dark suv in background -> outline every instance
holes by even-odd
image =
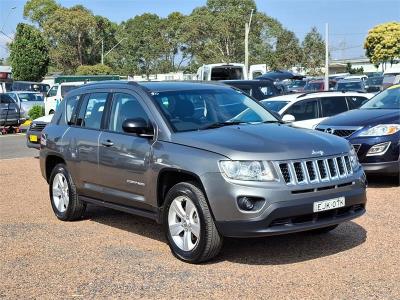
[[[81,218],[88,202],[147,217],[163,224],[167,241],[174,255],[186,262],[199,262],[207,260],[218,254],[224,237],[250,237],[274,235],[300,231],[328,232],[343,222],[359,217],[366,211],[365,175],[350,144],[344,139],[314,131],[303,131],[284,125],[259,103],[240,91],[222,84],[179,82],[105,82],[86,85],[71,91],[61,103],[50,124],[45,127],[41,135],[40,165],[43,176],[48,181],[52,208],[58,218],[67,221]],[[241,118],[245,111],[246,120]]]
[[[358,154],[359,159],[362,164],[365,171],[371,174],[378,174],[399,175],[400,171],[400,84],[389,88],[378,94],[363,105],[358,109],[346,112],[327,119],[321,122],[316,129],[328,133],[344,137],[350,141]]]

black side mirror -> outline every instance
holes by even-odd
[[[122,127],[124,131],[123,132],[136,134],[140,136],[151,137],[153,137],[154,133],[154,131],[153,127],[149,124],[142,118],[135,118],[133,119],[128,119],[123,122]]]

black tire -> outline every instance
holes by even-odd
[[[217,256],[221,249],[223,242],[223,238],[219,233],[214,222],[204,194],[200,188],[193,183],[185,182],[174,185],[168,192],[164,203],[163,218],[163,225],[168,243],[173,254],[178,258],[183,261],[191,263],[198,263],[207,261]],[[186,196],[193,202],[198,212],[200,223],[200,237],[195,248],[190,251],[184,251],[177,246],[173,240],[169,230],[168,217],[170,207],[173,200],[180,196]]]
[[[65,164],[61,163],[56,165],[51,174],[49,182],[49,190],[51,205],[54,212],[58,219],[65,221],[72,221],[76,220],[81,219],[85,211],[86,207],[86,203],[79,200],[77,192],[76,187],[68,170]],[[68,205],[63,212],[59,211],[54,202],[53,193],[53,183],[55,176],[60,173],[65,176],[65,178],[68,185],[69,199]]]
[[[317,234],[323,234],[328,233],[333,230],[337,228],[340,225],[338,224],[334,225],[333,225],[326,227],[320,228],[311,230],[310,233]]]

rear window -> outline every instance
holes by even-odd
[[[25,93],[21,93],[18,95],[21,102],[39,101],[43,101],[43,96],[39,94]]]
[[[228,66],[226,67],[223,66],[219,67],[213,67],[211,71],[211,80],[231,80],[244,79],[243,72],[243,68],[241,67],[236,67]]]
[[[362,89],[362,86],[361,82],[339,82],[337,85],[337,90],[342,91],[360,90]]]

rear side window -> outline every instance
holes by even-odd
[[[67,124],[70,124],[75,123],[73,119],[73,116],[77,108],[80,96],[78,95],[79,96],[68,97],[66,100],[66,108],[65,112]]]
[[[318,118],[318,101],[316,100],[306,100],[308,101],[304,101],[298,102],[292,105],[285,113],[286,114],[290,114],[294,116],[295,117],[295,121],[299,121],[313,119]]]
[[[86,96],[86,98],[81,107],[79,115],[78,122],[82,127],[93,129],[100,129],[102,117],[108,93],[94,93]]]
[[[348,104],[350,109],[355,109],[359,108],[362,104],[366,103],[369,99],[365,97],[357,96],[347,96]]]
[[[327,117],[335,115],[348,110],[348,109],[345,97],[341,97],[325,97],[321,98],[322,111],[323,117]]]

